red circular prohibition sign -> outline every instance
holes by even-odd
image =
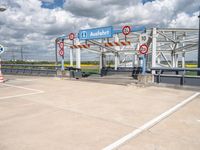
[[[60,49],[64,49],[64,42],[60,42],[59,45]]]
[[[148,46],[146,44],[142,44],[139,49],[140,54],[147,54],[148,50]]]
[[[64,56],[64,50],[59,50],[59,54],[60,56]]]
[[[124,26],[122,30],[122,32],[125,36],[126,35],[130,34],[131,30],[131,27],[129,26]]]
[[[75,34],[74,33],[70,33],[68,37],[69,37],[70,40],[74,40],[75,36]]]

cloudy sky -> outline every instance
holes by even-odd
[[[53,39],[61,35],[70,33],[71,32],[78,32],[79,29],[115,25],[129,24],[138,25],[144,25],[148,27],[158,26],[159,27],[191,27],[198,28],[198,18],[199,0],[0,0],[0,4],[4,4],[8,9],[4,12],[0,12],[0,43],[7,47],[7,57],[11,58],[15,57],[19,57],[17,52],[22,48],[24,55],[29,55],[29,59],[31,58],[36,59],[39,55],[41,59],[54,59],[54,54]]]

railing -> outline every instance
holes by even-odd
[[[154,71],[155,71],[154,78],[155,79],[154,82],[159,83],[163,83],[176,84],[185,85],[200,86],[200,76],[195,75],[199,70],[200,72],[200,68],[151,68],[151,72]]]
[[[118,74],[129,74],[127,75],[134,77],[132,78],[137,79],[138,74],[141,74],[142,72],[142,68],[140,67],[118,67],[116,71],[114,68],[115,67],[103,67],[101,70],[101,76],[109,75]]]
[[[47,76],[55,76],[57,72],[57,68],[60,66],[43,65],[38,65],[22,64],[2,64],[1,69],[4,74],[9,74],[30,75]]]

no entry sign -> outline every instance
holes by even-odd
[[[130,34],[131,30],[131,27],[129,26],[125,26],[122,28],[122,32],[125,36],[126,35]]]
[[[146,44],[142,44],[139,49],[140,54],[147,54],[148,50],[148,46]]]
[[[74,40],[75,36],[75,34],[74,33],[70,33],[68,37],[69,37],[70,40]]]

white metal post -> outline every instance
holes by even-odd
[[[99,65],[100,71],[102,69],[103,65],[103,60],[102,62],[103,58],[103,54],[101,52],[100,57],[99,61],[100,61]]]
[[[118,55],[119,54],[115,53],[115,70],[117,70],[118,66]]]
[[[175,55],[172,49],[171,58],[172,65],[173,69],[175,66]]]
[[[161,63],[161,53],[159,52],[157,56],[157,64],[160,65]],[[161,43],[157,43],[158,47],[158,51],[162,50],[161,49]]]
[[[171,62],[172,62],[172,66],[174,68],[176,67],[176,55],[175,55],[175,52],[174,49],[175,49],[175,47],[172,49],[172,53],[171,53]],[[173,40],[176,40],[176,32],[173,31],[172,33],[172,36],[173,36]],[[176,45],[175,45],[176,46]]]
[[[156,47],[157,41],[157,32],[156,28],[153,28],[153,32],[152,43],[152,67],[156,67],[156,53],[157,45]],[[152,71],[152,74],[155,74],[155,71]]]
[[[117,53],[115,53],[115,70],[117,70],[119,63],[119,54]],[[115,36],[115,42],[119,42],[119,38],[117,34]],[[118,50],[116,51],[120,50],[120,47],[119,46],[115,46],[115,50]]]
[[[73,51],[74,50],[70,49],[70,66],[73,67]]]
[[[80,48],[77,48],[76,51],[76,68],[79,68],[80,70],[81,66],[81,55]],[[78,45],[80,44],[80,43],[78,39],[76,41],[77,46]]]
[[[134,57],[133,62],[133,66],[138,67],[139,63],[138,62],[139,58],[137,52],[139,50],[140,44],[138,43],[137,45],[135,54],[132,56]]]
[[[178,54],[175,54],[175,67],[178,68]]]
[[[185,52],[183,52],[182,55],[182,68],[185,68]]]
[[[182,68],[185,68],[185,49],[183,49],[182,52]],[[184,41],[182,45],[184,48],[185,44]],[[183,38],[183,42],[185,39],[185,35]]]

